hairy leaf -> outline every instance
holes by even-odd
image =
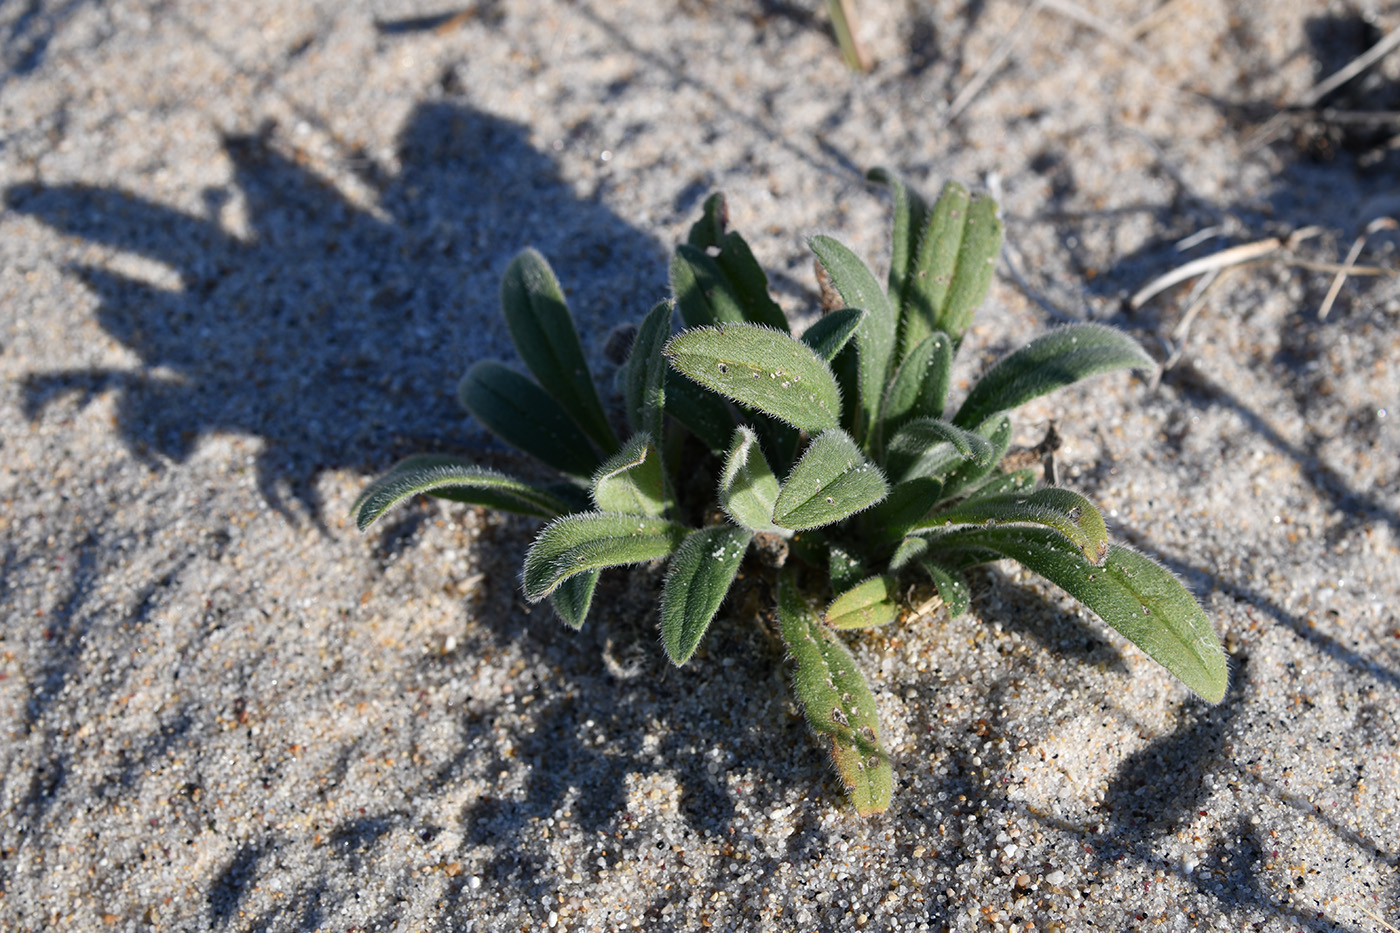
[[[681,332],[666,345],[666,355],[677,370],[715,392],[766,413],[801,430],[814,432],[836,427],[840,408],[839,391],[830,368],[811,348],[783,332],[755,325],[741,324],[716,327],[699,327]]]
[[[1166,668],[1200,696],[1213,703],[1222,700],[1229,680],[1224,653],[1201,607],[1175,576],[1148,558],[1121,545],[1110,545],[1103,567],[1090,562],[1056,530],[1033,527],[960,528],[930,540],[932,547],[974,547],[988,549],[1013,559],[1064,589]]]
[[[682,526],[652,516],[594,512],[569,515],[555,520],[542,529],[526,556],[523,573],[523,589],[528,600],[536,602],[551,594],[567,579],[581,573],[609,567],[650,561],[671,555],[689,530]]]
[[[940,331],[931,334],[906,354],[886,389],[882,405],[875,446],[877,451],[885,438],[891,435],[912,418],[923,417],[941,418],[949,386],[953,357],[953,341]]]
[[[946,567],[934,561],[922,560],[920,565],[937,587],[938,594],[947,608],[951,619],[956,619],[966,612],[970,604],[970,589],[966,578],[960,571]]]
[[[752,535],[749,530],[726,525],[719,525],[693,531],[683,541],[672,558],[664,587],[661,607],[663,643],[668,656],[678,667],[690,658],[714,617],[734,580]]]
[[[1033,523],[1053,528],[1071,541],[1089,561],[1097,565],[1102,564],[1109,546],[1107,529],[1099,511],[1086,497],[1063,487],[1048,487],[1029,494],[1015,493],[978,497],[936,512],[915,527],[936,529],[957,524],[976,524]]]
[[[951,181],[945,184],[939,198],[928,213],[926,225],[920,232],[910,271],[906,278],[900,327],[901,352],[906,353],[932,333],[940,321],[957,267],[957,261],[962,242],[970,196],[963,186]]]
[[[643,320],[636,333],[627,366],[625,393],[628,418],[634,432],[645,432],[659,442],[662,436],[665,395],[665,377],[668,369],[663,353],[664,346],[671,333],[672,304],[662,301]]]
[[[882,472],[865,458],[852,438],[839,428],[817,435],[783,484],[774,508],[773,520],[777,525],[798,530],[813,528],[833,523],[870,507],[884,498],[888,490],[888,484]]]
[[[782,636],[795,665],[793,684],[811,730],[830,741],[833,763],[858,813],[863,816],[885,811],[893,790],[893,774],[889,756],[881,745],[875,700],[851,653],[832,632],[827,630],[787,574],[778,579],[778,615]]]
[[[901,306],[906,290],[906,281],[918,252],[919,244],[928,221],[929,207],[920,194],[906,185],[901,177],[888,169],[874,168],[867,173],[867,180],[889,187],[894,197],[895,207],[893,221],[891,254],[888,281],[888,293],[893,303]]]
[[[1034,472],[1028,468],[1008,473],[993,472],[976,483],[964,487],[963,494],[968,501],[978,498],[1032,490],[1036,484]]]
[[[867,573],[866,561],[860,555],[853,553],[845,546],[833,544],[827,548],[826,560],[830,585],[835,595],[840,595],[864,579]]]
[[[863,441],[877,418],[895,347],[896,317],[888,297],[867,266],[844,245],[829,237],[817,236],[810,239],[809,243],[837,292],[848,307],[867,311],[856,331],[859,394],[855,436]]]
[[[767,277],[743,237],[736,232],[729,232],[719,241],[719,254],[713,258],[726,280],[745,320],[784,331],[790,330],[785,313],[769,294]]]
[[[834,629],[852,629],[878,627],[893,621],[898,617],[898,584],[893,576],[876,576],[863,581],[835,598],[826,609],[825,622]]]
[[[786,537],[792,533],[772,522],[773,509],[779,495],[779,484],[759,445],[757,435],[746,426],[739,426],[735,432],[720,479],[719,502],[722,509],[737,523],[750,531],[776,533]]]
[[[558,403],[531,379],[495,361],[482,361],[475,364],[458,385],[458,400],[476,420],[507,443],[527,453],[562,473],[587,480],[600,463],[598,456],[580,427]]]
[[[728,224],[728,211],[726,199],[722,193],[717,192],[707,197],[702,208],[702,216],[690,228],[687,239],[689,244],[702,250],[719,245],[726,233]]]
[[[665,514],[669,498],[666,487],[667,481],[659,451],[648,434],[642,433],[633,436],[621,450],[606,461],[593,477],[592,492],[594,503],[600,511],[647,515],[659,517]]]
[[[904,536],[919,525],[929,511],[945,499],[943,482],[933,477],[916,477],[894,485],[887,498],[874,507],[863,519],[873,538],[880,542],[891,542]]]
[[[821,317],[805,330],[799,339],[815,351],[817,355],[829,363],[833,362],[855,333],[867,312],[853,308],[836,309]]]
[[[551,518],[571,511],[568,504],[547,492],[495,471],[476,466],[454,457],[442,455],[419,455],[405,459],[365,489],[352,507],[358,529],[363,531],[392,507],[414,495],[421,494],[522,514]]]
[[[995,464],[993,447],[986,438],[975,432],[962,429],[938,418],[923,417],[910,420],[892,437],[888,445],[885,462],[892,475],[899,481],[924,476],[940,478],[967,462],[989,469]]]
[[[595,570],[573,576],[563,581],[550,595],[550,603],[562,620],[570,627],[576,630],[581,628],[588,613],[595,588],[601,574],[601,570]]]
[[[710,324],[741,323],[746,320],[743,310],[718,265],[705,251],[687,244],[680,244],[677,248],[670,267],[670,276],[676,304],[685,323],[692,327]]]
[[[1013,409],[1028,401],[1092,375],[1125,368],[1151,369],[1157,366],[1133,337],[1100,323],[1068,324],[1048,332],[998,362],[972,389],[953,420],[959,426],[976,427],[995,414]]]
[[[605,414],[586,362],[575,326],[558,283],[546,260],[534,249],[525,249],[511,261],[502,280],[501,301],[504,316],[513,341],[521,358],[544,389],[605,453],[617,451],[618,442]]]
[[[978,193],[972,197],[968,208],[957,260],[957,266],[941,313],[934,323],[935,329],[944,331],[959,341],[971,322],[977,308],[986,298],[995,269],[995,262],[1002,245],[1003,229],[995,201],[987,195]]]
[[[1003,414],[984,421],[974,432],[985,438],[990,446],[990,454],[984,459],[969,459],[944,477],[944,496],[949,497],[962,494],[964,490],[977,486],[990,474],[1005,455],[1010,445],[1013,431],[1010,419]]]
[[[726,448],[736,424],[734,412],[723,398],[667,367],[664,384],[666,412],[682,424],[711,451],[721,454]]]

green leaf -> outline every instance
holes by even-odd
[[[898,617],[898,587],[896,579],[891,576],[876,576],[863,581],[834,599],[825,611],[825,622],[833,628],[842,630],[878,627],[893,621]]]
[[[665,411],[682,424],[713,452],[720,453],[726,449],[736,424],[735,414],[725,400],[668,367],[665,377]]]
[[[726,233],[728,222],[728,211],[725,197],[722,193],[716,192],[708,197],[703,204],[702,217],[691,226],[687,240],[689,244],[703,250],[712,246],[718,246]]]
[[[1156,364],[1132,337],[1106,325],[1088,323],[1067,325],[1050,331],[1000,361],[974,386],[953,420],[962,427],[976,427],[995,414],[1013,409],[1029,401],[1092,375],[1120,369],[1154,369]]]
[[[679,667],[690,658],[714,617],[734,580],[752,536],[748,530],[720,524],[691,532],[674,553],[664,587],[661,610],[663,643],[670,660]]]
[[[887,169],[877,167],[867,173],[867,180],[890,187],[895,204],[890,265],[888,281],[888,294],[896,305],[901,304],[906,291],[906,282],[928,220],[929,207],[920,194],[907,186],[899,175]]]
[[[523,572],[523,587],[526,598],[535,603],[551,594],[565,581],[578,574],[609,567],[650,561],[671,555],[689,530],[680,525],[650,516],[595,512],[569,515],[555,520],[543,528],[526,555]]]
[[[587,365],[573,320],[555,276],[544,258],[533,249],[525,249],[511,261],[502,280],[501,301],[504,317],[518,353],[543,388],[606,454],[618,450],[618,442],[605,414]]]
[[[840,595],[864,579],[867,573],[867,565],[863,558],[842,545],[832,544],[827,548],[827,565],[829,581],[834,594]]]
[[[964,487],[962,492],[968,501],[987,496],[991,496],[1032,490],[1036,484],[1035,473],[1028,468],[1008,473],[992,473],[974,485]]]
[[[668,369],[663,353],[664,346],[671,333],[672,304],[662,301],[643,320],[636,333],[627,366],[625,396],[629,422],[634,432],[644,432],[660,442],[663,427],[665,399],[665,377]]]
[[[829,363],[833,362],[855,333],[867,312],[860,309],[847,308],[835,310],[821,317],[805,330],[799,339],[813,349],[817,355]]]
[[[883,438],[892,434],[910,419],[917,417],[941,418],[949,386],[953,357],[953,341],[940,331],[931,334],[906,354],[886,389],[882,405],[875,446],[878,451]]]
[[[657,517],[664,515],[669,497],[666,488],[666,479],[659,451],[648,434],[642,433],[633,436],[621,450],[606,461],[595,474],[592,483],[592,492],[594,503],[600,511],[647,515]]]
[[[946,332],[956,343],[960,342],[976,308],[985,298],[993,274],[995,259],[1000,250],[1002,229],[994,200],[984,196],[970,197],[966,189],[954,182],[948,182],[930,213],[928,223],[922,235],[913,271],[907,278],[900,334],[901,348],[906,351],[915,346],[934,330]]]
[[[597,583],[601,574],[601,570],[594,570],[573,576],[563,581],[552,593],[549,598],[552,606],[561,619],[570,627],[576,630],[581,628],[586,618]]]
[[[996,525],[1008,523],[1032,523],[1052,528],[1067,537],[1092,564],[1101,565],[1108,551],[1108,534],[1103,518],[1092,502],[1082,495],[1062,487],[1048,487],[1029,494],[1015,493],[974,498],[937,512],[920,523],[916,528],[933,529],[959,524],[975,524]]]
[[[866,816],[886,810],[893,790],[893,772],[888,753],[882,748],[875,700],[849,649],[820,622],[787,573],[778,578],[778,615],[782,637],[795,664],[793,687],[811,729],[829,742],[833,763],[859,815]]]
[[[459,401],[476,420],[501,439],[562,473],[583,479],[589,478],[600,462],[591,444],[574,419],[533,380],[495,361],[481,361],[473,366],[458,386]]]
[[[986,548],[1013,559],[1064,589],[1205,699],[1213,703],[1222,700],[1229,681],[1225,655],[1201,607],[1175,576],[1147,557],[1120,545],[1110,545],[1103,567],[1091,563],[1056,530],[1032,527],[965,528],[929,540],[933,548],[956,547]]]
[[[813,433],[835,427],[840,410],[840,394],[830,368],[811,348],[785,333],[769,328],[745,324],[732,324],[715,327],[697,327],[678,334],[667,344],[665,353],[675,369],[714,392],[768,414],[799,429]]]
[[[974,432],[985,438],[990,446],[990,454],[984,459],[970,459],[944,477],[944,497],[960,496],[963,491],[980,483],[1000,462],[1009,448],[1013,432],[1010,419],[1002,414],[983,422]]]
[[[816,436],[783,484],[774,508],[773,520],[777,525],[798,530],[809,529],[833,523],[872,506],[884,498],[889,488],[883,473],[863,455],[851,437],[840,429],[833,429]]]
[[[904,536],[918,525],[933,508],[945,499],[943,483],[934,477],[916,477],[896,484],[887,498],[872,509],[863,519],[865,526],[877,541],[891,542]]]
[[[785,332],[790,330],[786,315],[769,294],[767,277],[743,237],[736,232],[728,232],[719,243],[719,253],[714,258],[746,320],[751,323],[768,326]]]
[[[970,589],[966,578],[961,572],[948,568],[929,560],[921,560],[920,565],[929,576],[937,588],[939,596],[948,610],[950,619],[956,619],[966,612],[970,604]]]
[[[356,500],[351,510],[359,530],[363,531],[394,506],[418,493],[521,514],[552,518],[571,511],[568,505],[555,496],[498,472],[476,466],[454,457],[442,455],[419,455],[405,459],[367,487]]]
[[[776,533],[786,537],[792,533],[772,522],[773,509],[779,493],[779,484],[762,452],[755,432],[746,426],[738,426],[735,431],[721,477],[719,488],[719,505],[736,523],[750,531]]]
[[[885,460],[887,470],[901,482],[920,476],[944,477],[966,462],[990,469],[995,463],[993,446],[986,438],[975,432],[962,429],[938,418],[924,417],[914,419],[904,424],[889,442]]]
[[[996,259],[1000,252],[1003,236],[1003,225],[997,214],[997,205],[993,199],[983,193],[971,197],[952,284],[940,316],[934,322],[935,329],[944,331],[959,341],[971,322],[977,309],[985,299],[994,275]]]
[[[744,311],[729,285],[721,268],[705,251],[688,244],[680,244],[677,248],[670,267],[670,276],[676,304],[685,323],[692,327],[710,324],[742,323],[746,320]]]
[[[888,297],[866,265],[844,245],[829,237],[817,236],[810,239],[809,243],[837,292],[848,308],[864,309],[867,313],[856,330],[859,393],[855,436],[863,441],[877,418],[895,346],[897,318]]]
[[[888,570],[897,571],[902,569],[925,555],[930,548],[927,539],[915,536],[904,537],[896,548],[888,563]]]

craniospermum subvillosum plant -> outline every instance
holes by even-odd
[[[882,812],[890,802],[894,772],[881,740],[873,695],[840,631],[886,625],[909,615],[902,603],[914,580],[930,582],[951,616],[969,607],[968,567],[1010,558],[1063,588],[1209,702],[1222,700],[1228,679],[1225,655],[1201,607],[1177,579],[1155,561],[1112,541],[1094,503],[1062,485],[1039,486],[1032,471],[1001,468],[1013,434],[1007,413],[1032,399],[1094,374],[1156,366],[1132,337],[1104,325],[1085,323],[1054,328],[992,365],[954,409],[947,404],[955,354],[990,283],[1002,233],[995,202],[949,182],[932,205],[887,170],[869,174],[892,191],[895,203],[890,269],[884,285],[847,247],[825,235],[809,240],[835,307],[795,336],[743,237],[728,228],[723,197],[713,195],[670,263],[673,298],[658,305],[639,324],[620,381],[621,414],[611,418],[592,377],[559,285],[543,257],[529,249],[518,255],[505,272],[500,301],[511,337],[530,376],[492,360],[476,363],[459,385],[459,400],[480,425],[561,475],[556,485],[535,485],[448,455],[411,456],[368,487],[352,509],[362,531],[394,505],[420,493],[546,519],[524,560],[523,589],[529,601],[547,600],[568,626],[584,624],[601,571],[630,563],[667,564],[659,615],[662,643],[672,663],[690,660],[745,562],[770,580],[778,631],[791,662],[793,689],[860,815]]]

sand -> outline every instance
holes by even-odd
[[[37,1],[0,5],[0,533],[0,928],[7,930],[1390,930],[1400,919],[1400,307],[1394,235],[1379,231],[1356,260],[1387,275],[1352,277],[1320,320],[1335,266],[1370,221],[1398,210],[1392,122],[1345,124],[1337,113],[1269,120],[1400,23],[1382,4],[1118,0],[1052,3],[857,0],[873,73],[843,67],[819,4],[762,0],[200,3]],[[646,567],[606,574],[589,624],[578,634],[520,596],[517,570],[536,523],[443,502],[414,503],[362,537],[347,512],[364,484],[406,453],[446,450],[512,469],[517,462],[455,407],[454,384],[473,360],[513,356],[495,296],[506,261],[531,243],[554,263],[604,384],[606,335],[667,295],[666,258],[711,191],[723,190],[790,317],[809,321],[818,301],[805,236],[830,232],[884,269],[889,205],[862,172],[892,166],[930,194],[948,177],[994,190],[1003,204],[1008,248],[954,378],[955,396],[996,357],[1063,319],[1101,320],[1129,330],[1168,366],[1157,380],[1118,373],[1031,404],[1016,414],[1018,446],[1057,426],[1061,478],[1100,503],[1115,538],[1152,553],[1197,591],[1232,659],[1231,692],[1211,708],[1057,589],[1008,563],[978,571],[968,616],[936,615],[849,639],[873,686],[898,778],[893,806],[881,817],[856,817],[790,696],[788,672],[761,604],[729,604],[689,665],[669,667],[656,635],[657,572]],[[1130,295],[1186,261],[1315,225],[1318,230],[1193,292],[1194,279],[1134,309]],[[1322,103],[1348,113],[1400,110],[1399,55]]]

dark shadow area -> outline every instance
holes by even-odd
[[[986,584],[975,589],[973,601],[978,616],[999,623],[1004,630],[1013,632],[1033,642],[1041,649],[1111,673],[1127,675],[1128,668],[1121,652],[1101,635],[1096,622],[1089,622],[1073,612],[1066,612],[1034,590],[1011,582],[993,566],[985,569]]]
[[[18,0],[14,6],[23,8],[0,33],[0,87],[6,82],[6,78],[28,76],[42,64],[52,40],[65,21],[91,0],[68,0],[64,2],[46,4],[41,0]]]
[[[96,316],[105,330],[142,359],[140,369],[33,373],[24,385],[29,414],[35,416],[61,396],[119,392],[117,428],[135,451],[153,461],[186,459],[200,438],[214,431],[256,436],[265,443],[256,463],[258,482],[269,502],[285,511],[294,499],[316,515],[315,479],[323,469],[380,469],[406,453],[457,446],[470,431],[454,399],[455,382],[480,357],[514,358],[497,306],[499,275],[515,251],[534,244],[549,258],[569,296],[587,346],[618,320],[641,316],[666,289],[663,249],[594,201],[577,199],[550,159],[530,146],[525,128],[463,105],[439,102],[419,105],[398,137],[402,171],[382,182],[376,211],[351,201],[280,148],[275,128],[225,141],[234,179],[230,189],[210,192],[205,216],[184,213],[120,191],[82,186],[17,186],[5,192],[5,205],[69,235],[158,261],[178,273],[181,287],[170,289],[95,265],[73,269],[100,301]],[[233,235],[224,218],[237,200],[251,232]]]

